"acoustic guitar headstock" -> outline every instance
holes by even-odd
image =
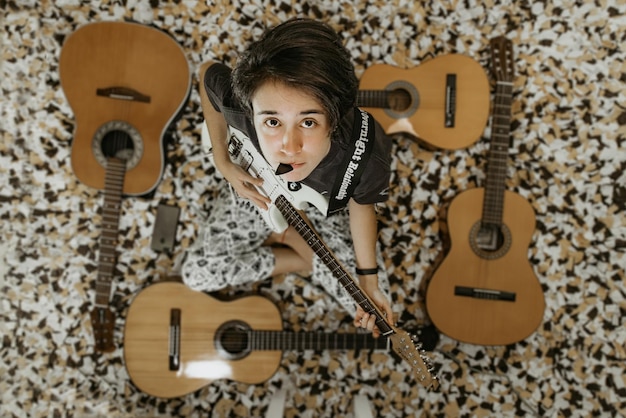
[[[513,82],[515,74],[515,65],[514,61],[512,41],[504,36],[499,36],[490,40],[492,67],[495,77],[498,82]]]
[[[103,352],[112,352],[115,348],[113,335],[115,319],[114,313],[109,309],[105,307],[100,307],[96,306],[90,314],[94,337],[96,350]]]
[[[409,335],[406,331],[400,329],[394,328],[394,333],[388,336],[392,346],[393,351],[410,364],[416,378],[421,384],[427,388],[437,389],[439,386],[438,378],[432,373],[434,369],[430,360],[422,349],[417,337]]]

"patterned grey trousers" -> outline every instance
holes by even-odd
[[[182,268],[182,280],[192,289],[209,292],[229,287],[252,283],[269,278],[274,266],[274,257],[272,249],[262,244],[272,232],[260,215],[256,206],[246,199],[237,198],[224,180],[217,197],[209,202],[208,217],[200,229],[197,240],[187,253]],[[327,217],[312,206],[304,211],[313,226],[329,248],[349,273],[355,277],[355,263],[347,209]],[[317,255],[313,259],[313,268],[310,281],[322,288],[353,316],[356,309],[356,303]],[[376,263],[381,267],[379,274],[379,286],[385,295],[389,296],[389,282],[379,250]]]

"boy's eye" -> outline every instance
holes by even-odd
[[[280,124],[278,120],[276,119],[267,119],[265,122],[266,125],[273,128],[274,127],[278,127]]]

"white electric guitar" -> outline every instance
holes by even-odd
[[[229,125],[228,151],[232,161],[246,170],[255,177],[263,179],[263,187],[257,187],[258,191],[272,200],[268,209],[259,211],[270,228],[277,233],[282,232],[290,225],[275,205],[276,199],[282,195],[296,208],[302,210],[310,204],[316,207],[321,213],[326,214],[328,210],[328,200],[318,192],[302,183],[298,182],[289,182],[280,177],[255,147],[251,140],[241,131]],[[206,123],[202,123],[202,145],[207,154],[212,155],[212,147],[211,140]]]

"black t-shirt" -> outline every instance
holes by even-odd
[[[391,138],[387,136],[379,124],[375,121],[374,145],[366,166],[352,195],[353,199],[360,204],[371,204],[387,201],[390,177]],[[223,113],[227,123],[247,134],[259,150],[258,139],[254,126],[252,122],[238,105],[232,93],[230,76],[232,70],[224,64],[214,64],[205,72],[203,85],[215,110]],[[303,182],[305,184],[328,198],[338,176],[344,177],[343,164],[349,149],[349,141],[355,141],[353,129],[355,113],[356,109],[347,114],[340,122],[338,128],[333,134],[329,153]]]

